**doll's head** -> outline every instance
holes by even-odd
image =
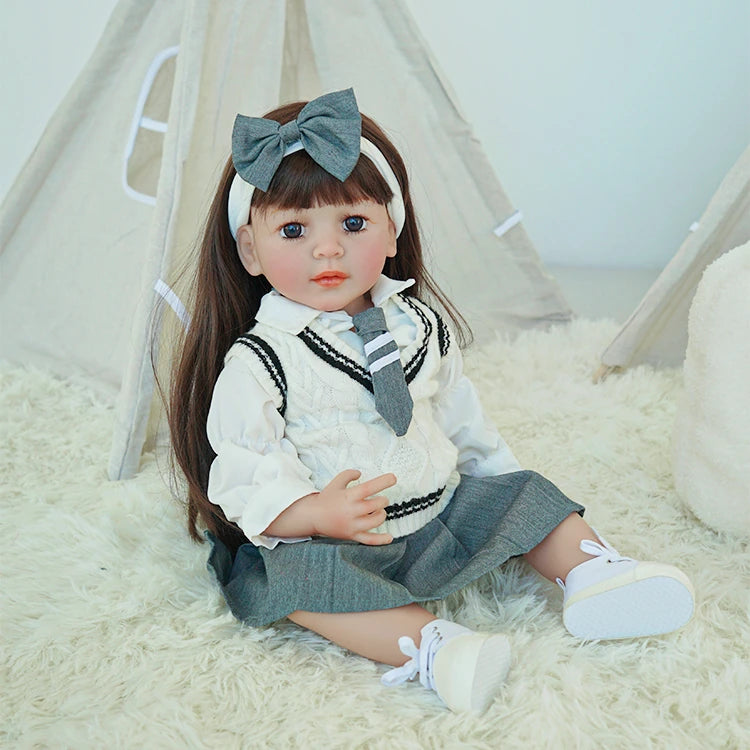
[[[268,211],[301,210],[324,206],[349,206],[369,202],[384,206],[395,228],[398,252],[388,256],[383,272],[395,278],[415,278],[419,284],[423,274],[422,252],[404,164],[395,147],[376,123],[358,112],[353,92],[349,90],[326,95],[310,103],[301,102],[285,105],[270,112],[263,119],[238,116],[233,132],[233,163],[238,170],[232,178],[228,200],[228,223],[242,255],[243,226],[250,226]],[[315,105],[323,111],[324,126],[330,124],[330,129],[310,134],[304,130],[315,119],[308,114]],[[300,136],[301,129],[309,151],[303,148]],[[269,121],[277,122],[283,127],[269,126]],[[317,145],[322,154],[315,151]]]
[[[228,201],[228,219],[241,262],[251,276],[263,276],[284,297],[319,310],[345,310],[352,315],[370,305],[369,292],[382,274],[386,262],[397,255],[396,240],[404,228],[406,216],[402,187],[387,157],[369,137],[379,139],[394,160],[398,154],[379,128],[369,119],[364,126],[351,89],[322,96],[306,105],[286,108],[292,119],[279,126],[275,120],[237,116],[233,134],[233,160],[237,173],[232,181]],[[419,247],[410,247],[412,257],[419,254]],[[406,185],[406,175],[401,162],[401,177]]]

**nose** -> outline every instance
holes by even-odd
[[[313,249],[313,256],[316,258],[328,258],[339,257],[343,255],[344,249],[340,241],[338,234],[334,231],[327,231],[320,234],[316,239]]]

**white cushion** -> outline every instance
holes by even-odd
[[[689,337],[684,368],[684,392],[679,402],[673,438],[673,469],[676,489],[687,506],[708,526],[737,536],[750,537],[750,242],[723,255],[706,269],[698,287],[690,310],[688,329]]]

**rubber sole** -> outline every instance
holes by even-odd
[[[686,576],[675,568],[669,575],[653,575],[635,580],[629,575],[624,576],[625,581],[614,578],[605,581],[597,587],[593,586],[580,592],[564,605],[563,621],[568,631],[574,636],[588,640],[611,640],[664,634],[680,628],[691,619],[694,608],[693,588]],[[646,567],[640,571],[641,575],[648,572]]]
[[[499,634],[490,635],[477,633],[471,633],[449,640],[436,655],[433,664],[433,677],[435,689],[442,700],[451,710],[460,712],[469,711],[481,713],[485,711],[504,682],[510,667],[511,657],[510,645],[506,636]]]
[[[488,639],[482,646],[478,655],[476,670],[472,684],[471,699],[471,710],[480,713],[485,711],[505,681],[510,667],[511,655],[510,646],[508,640],[505,636],[500,635]]]

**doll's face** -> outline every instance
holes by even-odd
[[[370,306],[369,292],[382,272],[386,258],[396,255],[395,228],[384,206],[369,200],[351,204],[318,206],[306,209],[283,209],[269,208],[261,212],[251,209],[251,224],[239,228],[237,238],[239,255],[246,270],[252,275],[263,275],[276,290],[285,297],[319,310],[330,311],[343,310],[352,315]]]

